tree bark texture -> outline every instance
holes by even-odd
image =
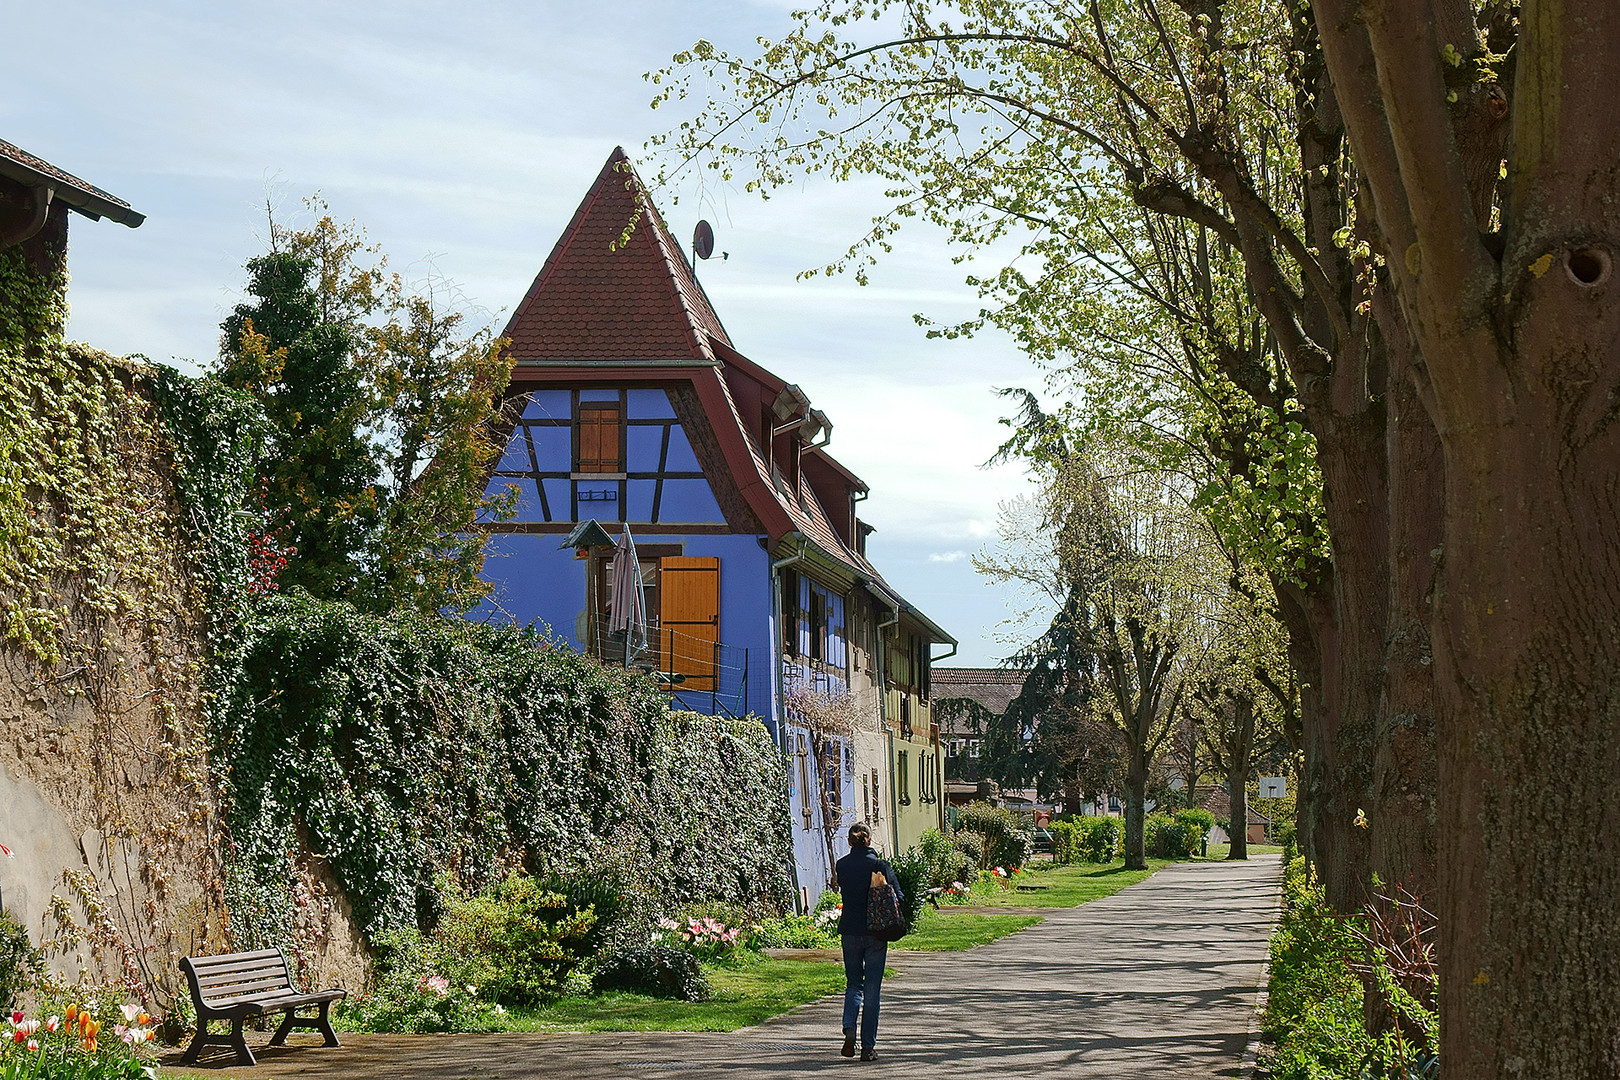
[[[1423,395],[1438,432],[1445,472],[1443,548],[1433,632],[1439,773],[1439,941],[1442,1068],[1448,1078],[1591,1078],[1620,1076],[1620,846],[1612,842],[1620,815],[1612,790],[1620,754],[1620,490],[1620,298],[1613,264],[1620,248],[1620,131],[1613,117],[1613,88],[1620,83],[1620,7],[1609,0],[1530,1],[1522,5],[1512,103],[1512,141],[1502,233],[1485,236],[1471,193],[1473,149],[1447,106],[1449,67],[1437,29],[1445,4],[1313,0],[1336,84],[1353,89],[1359,107],[1346,110],[1356,159],[1373,191],[1399,297],[1423,359]]]
[[[1248,859],[1247,842],[1247,779],[1250,772],[1255,730],[1254,701],[1245,695],[1230,695],[1234,716],[1231,738],[1226,748],[1228,761],[1227,780],[1229,799],[1230,848],[1227,858],[1234,860]]]

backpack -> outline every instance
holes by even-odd
[[[866,929],[870,935],[884,941],[891,942],[899,940],[909,932],[895,890],[890,884],[885,874],[875,870],[872,874],[867,903]]]

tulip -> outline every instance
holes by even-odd
[[[22,1023],[25,1015],[23,1011],[14,1011],[11,1015],[12,1022],[14,1026]]]
[[[53,1014],[46,1019],[45,1027],[48,1032],[55,1033],[59,1028],[61,1024],[61,1018]]]
[[[70,1005],[66,1011],[66,1019],[70,1024],[75,1020],[78,1014],[78,1008],[74,1005]]]
[[[30,1052],[36,1052],[40,1050],[40,1045],[38,1041],[34,1039],[29,1039],[26,1044],[26,1049]]]
[[[140,1012],[138,1005],[125,1004],[120,1008],[127,1023],[133,1023]]]

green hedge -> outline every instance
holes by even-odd
[[[1053,821],[1050,826],[1054,841],[1054,858],[1061,863],[1085,862],[1094,863],[1107,863],[1117,857],[1122,836],[1121,819],[1098,815],[1061,818]]]
[[[586,867],[603,858],[640,867],[647,893],[668,909],[705,900],[735,902],[763,912],[791,905],[790,842],[783,759],[761,723],[671,712],[652,680],[554,647],[531,631],[436,618],[364,616],[346,604],[315,601],[302,594],[269,598],[257,605],[243,649],[243,675],[216,713],[214,758],[236,854],[232,892],[233,932],[243,944],[285,932],[290,857],[301,829],[311,850],[328,861],[367,933],[431,923],[439,916],[434,874],[449,867],[469,890],[481,889],[515,862],[535,872]]]
[[[984,802],[973,802],[962,807],[957,817],[954,834],[959,846],[971,856],[976,845],[979,849],[980,868],[985,869],[1000,867],[1008,870],[1025,865],[1033,853],[1033,838],[1013,811]],[[972,833],[978,840],[978,845],[965,837]]]

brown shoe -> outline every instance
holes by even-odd
[[[877,1060],[877,1055],[874,1048],[863,1048],[860,1053],[860,1060],[864,1062],[871,1062]]]
[[[846,1037],[840,1052],[842,1056],[847,1058],[855,1056],[856,1048],[856,1043],[855,1036],[851,1035]]]

